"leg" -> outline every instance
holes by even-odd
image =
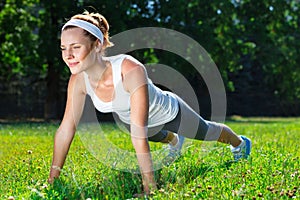
[[[234,147],[238,146],[242,141],[240,137],[230,128],[227,125],[219,123],[208,121],[206,121],[209,127],[204,140],[209,141],[216,141],[232,145]]]
[[[174,133],[167,130],[161,130],[157,131],[157,128],[159,127],[156,127],[148,129],[148,136],[149,134],[152,135],[148,137],[148,140],[154,142],[156,142],[167,143],[168,145],[169,152],[168,157],[173,159],[179,156],[180,156],[180,152],[184,141],[184,137],[178,135]]]
[[[217,141],[230,144],[235,147],[239,145],[242,141],[240,137],[235,133],[227,126],[223,124],[212,122],[205,120],[189,106],[179,97],[177,96],[179,104],[179,112],[175,119],[165,125],[163,129],[171,131],[188,138],[200,140],[211,141]]]
[[[175,134],[172,132],[167,131],[167,133],[166,137],[162,140],[159,142],[163,143],[167,143],[173,145],[173,146],[177,144],[178,140]]]
[[[166,130],[162,130],[163,126],[160,126],[156,127],[148,128],[148,140],[153,142],[157,142],[166,143],[174,145],[177,143],[177,138],[175,134],[171,132]],[[122,122],[119,122],[123,125],[124,125],[128,132],[129,130],[130,132],[130,125]]]
[[[178,133],[178,134],[188,138],[209,141],[216,141],[229,144],[231,145],[231,150],[234,156],[235,161],[241,158],[246,158],[250,155],[251,149],[252,143],[251,145],[251,140],[244,136],[239,136],[230,128],[224,124],[209,121],[205,120],[198,114],[194,111],[181,99],[177,96],[178,100],[180,109],[178,114],[174,120],[166,124],[164,128],[171,131]]]
[[[222,129],[220,136],[218,140],[218,142],[220,142],[230,144],[234,147],[236,147],[240,145],[242,141],[240,137],[238,136],[237,135],[237,134],[232,131],[232,129],[227,126],[223,124],[220,125],[223,126]]]
[[[209,125],[208,134],[207,132],[208,137],[210,137],[214,135],[219,128],[220,127],[221,129],[220,134],[217,140],[219,142],[225,143],[231,145],[231,151],[233,154],[234,160],[237,161],[241,159],[242,158],[248,158],[250,154],[251,150],[252,144],[250,139],[244,136],[239,136],[232,131],[229,127],[224,124],[222,124],[211,122],[207,122]]]

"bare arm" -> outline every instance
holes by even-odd
[[[54,142],[53,157],[48,182],[52,183],[55,180],[53,179],[58,177],[63,166],[68,152],[76,130],[76,126],[77,126],[81,117],[84,104],[85,100],[85,94],[82,82],[83,78],[81,73],[77,75],[72,75],[69,81],[68,90],[67,102],[65,111],[64,116],[62,122],[57,131],[55,135]]]
[[[131,95],[130,103],[131,111],[131,137],[132,143],[135,149],[138,161],[142,175],[144,190],[145,193],[149,194],[152,189],[156,189],[156,183],[154,179],[152,157],[151,159],[150,149],[147,137],[147,127],[148,119],[149,101],[148,94],[147,75],[145,70],[143,66],[139,66],[138,64],[128,60],[123,61],[123,68],[126,73],[124,77],[124,83],[125,89],[129,91]]]

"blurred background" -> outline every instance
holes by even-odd
[[[0,119],[11,119],[15,120],[26,119],[58,120],[62,118],[66,99],[67,84],[70,73],[62,61],[60,50],[60,30],[65,21],[75,14],[81,13],[85,10],[92,12],[99,12],[106,17],[110,25],[110,36],[133,28],[146,27],[163,27],[178,31],[196,40],[210,55],[218,67],[223,79],[227,94],[227,115],[256,116],[300,116],[300,18],[299,14],[300,4],[299,0],[212,0],[208,1],[200,0],[151,0],[147,1],[93,0],[0,0]],[[201,115],[210,116],[210,100],[206,86],[201,77],[190,64],[183,59],[171,53],[155,49],[143,49],[129,53],[144,63],[162,63],[172,67],[184,75],[193,87],[199,100]]]

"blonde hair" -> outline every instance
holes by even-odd
[[[113,45],[113,44],[109,39],[109,26],[108,22],[104,16],[98,13],[91,13],[87,11],[86,11],[82,14],[78,14],[73,16],[71,19],[78,19],[86,21],[93,24],[99,28],[103,34],[104,38],[103,47],[101,48],[105,49],[108,47],[114,46]],[[91,40],[92,41],[96,41],[97,39],[96,37],[89,33],[90,32],[85,31],[85,33]]]

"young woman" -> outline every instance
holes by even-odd
[[[49,182],[52,183],[54,179],[58,177],[63,166],[71,143],[83,111],[86,95],[90,95],[96,109],[101,112],[115,112],[119,117],[121,121],[129,127],[132,143],[134,147],[142,176],[144,191],[147,195],[152,190],[156,190],[156,182],[154,178],[152,162],[148,141],[169,143],[170,150],[170,154],[179,153],[185,137],[201,140],[219,141],[220,142],[230,144],[235,160],[248,157],[251,149],[251,142],[247,137],[237,135],[226,125],[205,120],[195,112],[180,98],[176,95],[170,92],[163,91],[156,87],[147,76],[146,70],[142,64],[132,57],[128,55],[118,55],[106,58],[103,54],[106,48],[112,46],[108,35],[109,25],[106,19],[101,15],[97,13],[85,13],[73,16],[62,28],[61,41],[62,58],[69,68],[71,72],[68,88],[67,102],[64,116],[61,124],[56,133],[54,141],[54,148],[52,164],[49,177]]]

